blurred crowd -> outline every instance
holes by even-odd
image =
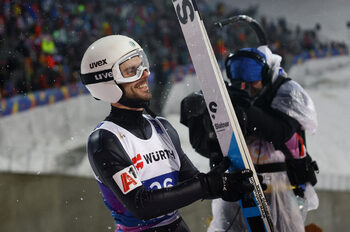
[[[323,42],[320,38],[320,33],[322,29],[321,24],[316,24],[313,28],[305,29],[301,29],[300,25],[292,25],[284,18],[274,19],[270,19],[266,16],[259,15],[258,8],[257,6],[252,6],[247,9],[233,9],[228,12],[225,3],[220,3],[216,5],[215,14],[210,16],[211,21],[211,25],[216,21],[236,15],[245,14],[257,20],[263,28],[267,36],[269,46],[273,52],[283,56],[282,64],[287,70],[294,56],[302,53],[326,49],[335,49],[347,51],[347,44],[343,41],[333,41],[327,40]],[[229,25],[220,30],[216,29],[210,34],[213,39],[215,51],[218,57],[219,58],[223,58],[232,50],[247,47],[258,46],[258,40],[255,32],[245,23],[238,23]]]
[[[100,37],[111,34],[124,34],[136,39],[146,51],[150,59],[154,85],[159,88],[155,94],[161,96],[165,86],[171,84],[171,74],[177,66],[187,64],[191,62],[185,42],[171,1],[153,0],[148,1],[136,0],[106,0],[102,1],[86,0],[64,0],[60,1],[46,0],[35,0],[31,1],[17,0],[2,0],[0,4],[0,99],[39,90],[58,87],[79,81],[80,61],[87,46]],[[228,10],[224,3],[220,3],[214,6],[209,5],[206,1],[199,1],[199,6],[217,58],[222,59],[230,50],[242,47],[253,46],[257,40],[253,31],[245,25],[237,24],[218,30],[213,27],[214,21],[240,14],[246,14],[258,20],[266,31],[272,50],[285,57],[291,56],[309,50],[330,47],[347,48],[344,43],[331,42],[321,43],[318,36],[321,25],[317,25],[312,29],[303,31],[300,27],[290,28],[284,18],[274,22],[258,15],[258,8]]]

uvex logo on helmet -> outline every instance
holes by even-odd
[[[108,79],[113,79],[113,75],[112,71],[108,71],[110,72],[104,72],[97,74],[94,75],[95,79],[95,80],[100,81]]]
[[[107,64],[106,59],[102,59],[104,60],[100,60],[89,64],[89,67],[92,69],[103,65]]]

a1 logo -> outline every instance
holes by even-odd
[[[125,168],[122,170],[113,175],[113,179],[114,179],[118,186],[122,191],[125,194],[142,185],[141,181],[137,174],[135,167],[132,165],[128,166],[130,167]]]

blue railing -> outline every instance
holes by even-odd
[[[6,116],[31,109],[37,106],[40,106],[52,104],[61,101],[83,94],[88,93],[88,91],[82,83],[76,83],[58,88],[32,92],[24,95],[20,95],[5,99],[1,100],[0,118]]]
[[[348,54],[348,50],[346,49],[327,48],[325,49],[317,49],[302,53],[294,56],[292,60],[292,65],[304,63],[306,61],[310,59],[318,58],[322,58],[340,55],[343,55]]]

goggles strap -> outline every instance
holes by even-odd
[[[109,70],[105,70],[97,72],[84,74],[80,74],[80,76],[81,80],[84,85],[100,83],[101,82],[106,82],[114,80],[113,75],[112,69],[107,69]]]

